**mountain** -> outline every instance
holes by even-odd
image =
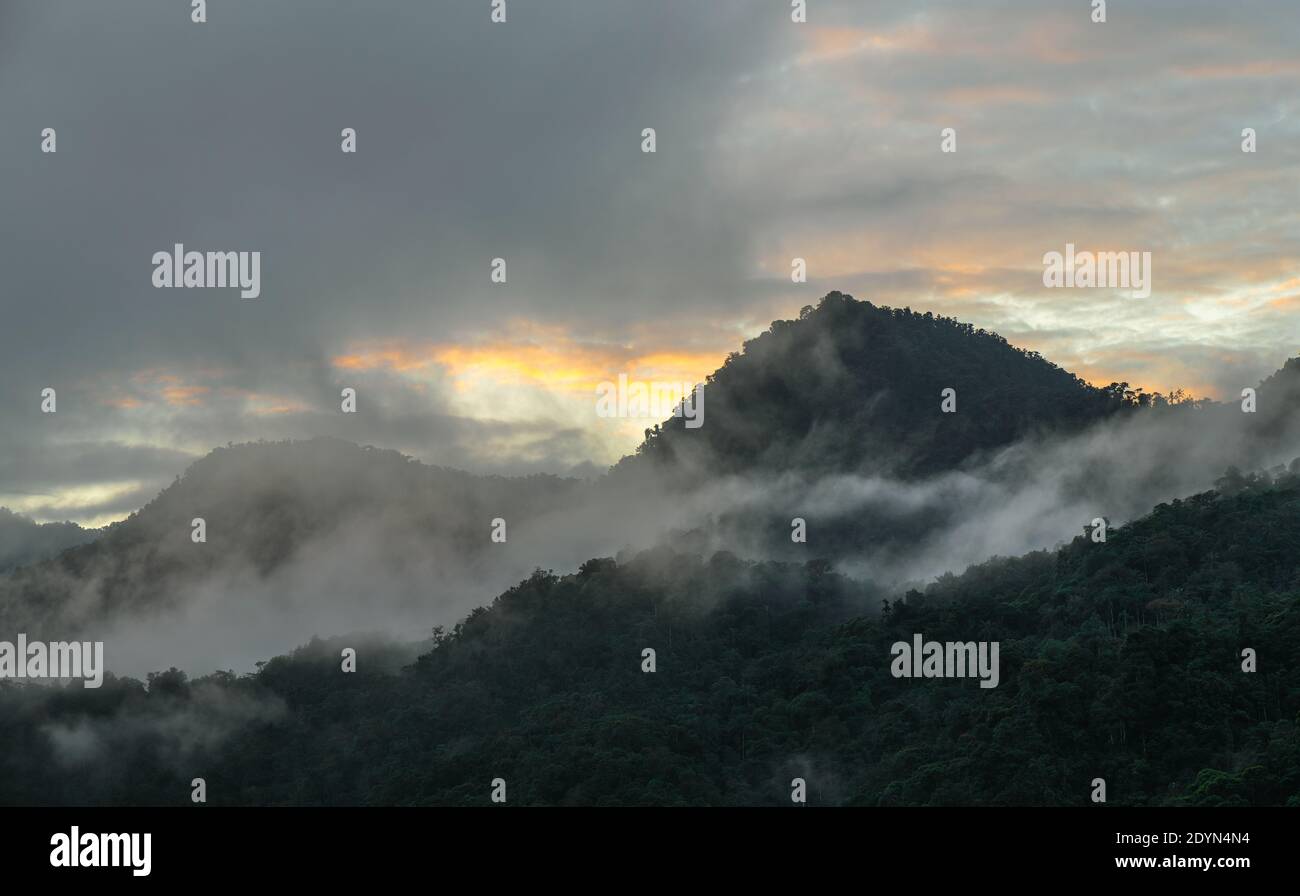
[[[798,471],[807,474],[864,473],[917,478],[956,468],[973,457],[1012,443],[1034,433],[1073,431],[1154,396],[1126,393],[1127,383],[1099,389],[1032,352],[1014,347],[999,335],[950,318],[873,305],[833,291],[815,308],[805,306],[798,321],[775,321],[767,332],[748,342],[704,383],[704,424],[693,430],[678,416],[652,431],[624,465],[637,468],[647,462],[670,467],[693,482],[698,475]],[[955,412],[944,413],[941,407],[945,389],[955,389]]]
[[[526,574],[534,559],[512,555],[510,545],[491,543],[492,521],[500,517],[519,530],[565,503],[584,483],[542,475],[517,478],[482,476],[421,464],[402,454],[324,438],[302,442],[260,443],[219,448],[196,463],[140,511],[111,526],[96,540],[0,578],[0,630],[65,638],[84,631],[103,631],[107,621],[180,609],[203,593],[230,591],[228,611],[235,612],[235,595],[255,593],[269,602],[288,600],[290,591],[308,590],[323,611],[332,595],[354,621],[392,609],[392,588],[419,589],[401,596],[406,605],[426,605],[430,585],[452,590],[481,576]],[[204,520],[206,542],[193,541],[194,519]],[[490,596],[490,592],[458,608],[460,612]]]
[[[53,557],[65,549],[92,541],[98,533],[94,530],[87,530],[71,522],[56,522],[40,524],[29,518],[0,506],[0,573],[27,564]]]
[[[590,561],[570,576],[538,571],[434,640],[434,647],[400,673],[391,649],[361,645],[355,674],[340,671],[340,650],[356,641],[318,642],[242,678],[223,673],[193,682],[175,669],[149,681],[112,680],[99,692],[72,688],[44,700],[28,688],[0,688],[0,803],[187,803],[194,769],[203,769],[213,804],[488,804],[492,779],[506,780],[509,804],[790,805],[791,779],[804,778],[812,805],[1021,804],[1089,805],[1094,778],[1104,778],[1111,805],[1300,805],[1300,462],[1288,472],[1226,476],[1221,489],[1165,504],[1099,542],[1082,535],[1059,550],[993,560],[881,603],[879,592],[831,572],[824,563],[747,563],[724,553],[705,558],[664,550]],[[1000,644],[999,683],[988,690],[972,680],[893,677],[891,646],[919,635],[938,641],[986,641]],[[1242,669],[1247,647],[1256,654],[1257,672]],[[646,647],[655,650],[655,672],[643,671]]]
[[[505,777],[514,803],[788,804],[791,778],[807,779],[811,803],[880,805],[952,803],[1085,804],[1093,777],[1105,777],[1113,804],[1300,804],[1300,566],[1300,463],[1300,379],[1298,358],[1257,386],[1254,407],[1148,394],[1119,382],[1101,390],[968,324],[831,295],[796,321],[779,321],[708,379],[701,429],[670,419],[602,480],[480,477],[332,439],[228,446],[197,462],[152,502],[93,541],[0,576],[0,632],[104,640],[112,676],[100,690],[0,684],[0,803],[185,803],[195,768],[203,768],[212,803],[485,803],[491,779]],[[967,679],[897,679],[890,673],[892,645],[914,638],[1000,644],[999,685],[986,689]],[[269,657],[255,674],[186,675]],[[357,649],[357,672],[340,670],[344,647]],[[316,633],[328,635],[285,657],[276,654]],[[142,681],[121,675],[127,665],[156,670]],[[941,409],[942,389],[956,389],[956,412]],[[791,537],[793,518],[807,522],[806,541]],[[507,521],[508,540],[492,539],[495,519]],[[1256,653],[1257,671],[1242,670],[1245,648]],[[192,540],[194,518],[204,520],[206,541]]]
[[[95,541],[0,578],[0,629],[61,637],[126,626],[125,619],[199,610],[184,629],[133,625],[118,658],[139,653],[146,665],[160,661],[149,645],[176,644],[175,657],[204,625],[262,633],[263,644],[239,635],[248,662],[299,641],[308,631],[338,632],[373,625],[394,633],[428,626],[432,604],[447,624],[537,567],[573,569],[586,558],[663,543],[683,551],[727,551],[753,559],[829,559],[843,570],[884,583],[923,579],[985,558],[1058,544],[1095,518],[1129,520],[1161,501],[1207,488],[1228,467],[1269,468],[1300,450],[1300,358],[1260,385],[1258,410],[1151,394],[1119,382],[1100,389],[995,335],[948,318],[883,307],[832,292],[794,321],[777,321],[707,379],[700,429],[672,417],[603,479],[592,484],[554,477],[484,477],[423,464],[399,454],[330,439],[228,446],[197,462],[151,503]],[[508,541],[489,540],[495,519],[507,521]],[[208,542],[190,540],[195,517],[205,520]],[[807,543],[791,539],[795,518],[807,524]],[[955,388],[955,412],[943,412],[941,393]]]
[[[702,425],[693,429],[677,416],[647,432],[646,441],[613,469],[609,484],[630,496],[661,488],[697,512],[680,523],[672,543],[682,549],[729,550],[753,558],[796,560],[823,556],[852,571],[886,581],[922,579],[996,554],[1014,554],[1059,543],[1099,516],[1115,522],[1134,518],[1160,502],[1206,489],[1226,468],[1269,469],[1300,453],[1300,358],[1294,359],[1257,387],[1253,411],[1175,392],[1165,396],[1120,382],[1099,388],[996,335],[949,318],[876,306],[835,291],[792,321],[778,321],[728,360],[702,387]],[[954,402],[946,412],[942,397],[949,388]],[[799,526],[806,528],[806,541],[794,538]]]

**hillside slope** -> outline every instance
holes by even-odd
[[[1222,490],[1170,503],[1097,543],[1081,536],[1060,550],[991,561],[883,604],[878,593],[828,571],[824,564],[748,564],[722,554],[706,559],[666,551],[589,562],[573,576],[538,572],[467,618],[408,670],[394,676],[382,649],[361,650],[356,674],[339,672],[339,642],[315,644],[241,679],[223,675],[192,684],[174,670],[145,692],[138,682],[116,681],[99,692],[69,690],[57,701],[41,702],[26,689],[0,689],[0,802],[185,802],[192,768],[203,767],[213,803],[487,804],[492,778],[507,780],[510,804],[789,804],[791,778],[804,777],[811,804],[1088,804],[1092,779],[1106,779],[1110,804],[1300,804],[1300,462],[1288,474],[1225,477]],[[986,690],[970,679],[892,678],[890,645],[919,633],[927,639],[1000,642],[1000,684]],[[169,717],[229,722],[224,737],[188,752]],[[50,750],[76,731],[81,765],[52,772]],[[234,723],[212,707],[276,706],[276,712],[244,711]],[[1242,671],[1242,649],[1255,650],[1259,671]],[[642,672],[644,648],[656,650],[656,672]]]
[[[332,634],[369,624],[391,631],[428,623],[432,602],[449,622],[539,565],[572,570],[583,558],[664,543],[681,550],[790,561],[822,558],[882,582],[910,581],[983,559],[1058,544],[1095,516],[1128,520],[1168,498],[1205,489],[1226,467],[1267,468],[1300,452],[1300,359],[1294,359],[1259,387],[1258,412],[1244,415],[1236,404],[1170,400],[1118,383],[1101,390],[992,334],[954,320],[873,305],[833,292],[797,321],[778,321],[708,378],[699,430],[672,418],[604,479],[592,484],[546,476],[506,479],[428,466],[398,454],[330,439],[224,447],[199,461],[149,505],[93,542],[0,578],[0,629],[64,638],[87,630],[120,639],[117,657],[138,653],[145,668],[189,657],[181,648],[212,625],[267,634],[252,653],[212,658],[220,667],[285,649],[313,632]],[[203,608],[156,631],[135,619],[196,608]],[[490,541],[493,519],[508,522],[509,544]],[[943,413],[940,395],[945,388],[956,389],[956,413]],[[207,524],[207,543],[190,541],[195,517]],[[806,522],[807,543],[791,539],[794,519]],[[175,644],[173,652],[153,652],[164,641]]]
[[[102,632],[105,621],[134,613],[153,614],[177,607],[194,589],[215,586],[238,590],[243,584],[270,581],[290,568],[322,591],[352,570],[360,576],[355,601],[373,600],[381,586],[380,574],[423,582],[470,578],[482,570],[493,519],[499,517],[521,526],[561,504],[583,483],[551,476],[516,478],[481,476],[422,464],[394,451],[363,447],[333,438],[301,442],[257,443],[217,449],[195,463],[153,501],[95,541],[0,578],[0,630],[65,637],[87,630]],[[204,520],[207,542],[197,543],[191,538],[196,517]]]

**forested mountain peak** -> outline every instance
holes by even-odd
[[[1033,352],[1017,348],[995,333],[946,317],[872,304],[832,291],[816,307],[806,306],[797,320],[779,320],[732,355],[704,383],[704,425],[690,430],[679,417],[649,431],[636,455],[651,461],[716,472],[800,470],[807,472],[872,472],[919,476],[953,468],[976,453],[1006,445],[1034,431],[1076,429],[1143,399],[1121,384],[1099,389]]]

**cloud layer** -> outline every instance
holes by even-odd
[[[14,0],[0,11],[0,194],[0,262],[8,277],[0,303],[0,502],[38,518],[103,523],[139,506],[195,457],[230,440],[334,435],[406,451],[436,463],[503,472],[592,470],[634,445],[637,427],[605,428],[580,390],[643,365],[646,376],[702,378],[745,338],[834,288],[882,303],[933,309],[996,331],[1091,379],[1230,396],[1275,369],[1294,348],[1300,288],[1296,272],[1300,12],[1290,2],[1113,4],[1107,24],[1091,24],[1087,5],[1071,2],[810,3],[808,24],[795,24],[781,1],[510,3],[508,24],[492,25],[486,4],[222,2],[197,26],[182,3],[134,0],[108,5],[59,0]],[[1154,294],[1143,301],[1112,290],[1044,290],[1040,258],[1066,244],[1153,252]],[[151,288],[151,254],[180,242],[197,249],[262,251],[263,294]],[[420,366],[340,363],[384,354],[426,359]],[[339,414],[339,390],[350,384],[361,393],[357,416]],[[58,414],[39,413],[40,389],[58,390]],[[790,283],[790,260],[807,259],[809,283]],[[340,153],[341,128],[357,129],[358,153]],[[1242,127],[1258,131],[1258,153],[1240,152]],[[492,258],[508,260],[507,283],[489,281]],[[45,127],[57,129],[58,153],[38,151]],[[642,128],[657,129],[658,152],[640,152]],[[944,127],[957,130],[957,153],[939,152]]]

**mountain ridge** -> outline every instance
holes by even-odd
[[[456,592],[453,606],[468,609],[534,566],[565,565],[626,546],[664,541],[775,559],[817,558],[886,567],[923,544],[944,555],[936,535],[980,524],[954,516],[973,473],[987,482],[985,502],[1014,501],[1006,488],[1031,479],[1042,449],[1007,453],[1046,434],[1059,441],[1114,421],[1137,420],[1150,427],[1131,440],[1146,444],[1153,433],[1174,447],[1221,426],[1245,444],[1287,443],[1295,426],[1287,414],[1300,405],[1300,358],[1292,359],[1261,384],[1261,412],[1244,419],[1232,405],[1149,394],[1117,382],[1101,389],[996,335],[949,318],[877,306],[834,291],[795,321],[775,321],[768,333],[749,341],[708,379],[704,427],[690,431],[674,417],[594,484],[544,475],[516,478],[479,475],[428,465],[396,452],[332,439],[228,445],[196,461],[154,500],[92,541],[0,577],[0,625],[68,635],[113,615],[175,610],[209,578],[240,592],[264,589],[273,601],[287,586],[281,573],[314,564],[333,570],[326,587],[363,589],[364,582],[347,578],[348,541],[358,542],[355,565],[391,569],[405,611],[418,612],[418,592],[403,580],[427,576]],[[1223,456],[1246,469],[1260,464],[1228,444],[1193,481],[1209,485],[1228,464],[1211,469]],[[941,473],[940,486],[922,499],[896,494],[906,483]],[[791,543],[791,518],[815,512],[812,544]],[[1058,466],[1129,462],[1119,448],[1116,457],[1053,455]],[[957,413],[942,413],[940,383],[956,383]],[[488,536],[494,519],[507,521],[511,542],[492,545]],[[191,520],[203,517],[212,544],[192,544]],[[1082,509],[1068,529],[1049,518],[1063,537],[1093,518]],[[1173,479],[1154,494],[1171,496],[1195,490]],[[717,463],[716,452],[735,445],[739,460]],[[880,477],[891,475],[899,482],[877,495]],[[738,475],[742,480],[737,500],[725,484]],[[987,411],[989,401],[1006,405],[1005,417]],[[916,463],[895,463],[900,452],[924,459]],[[823,504],[802,510],[815,490]],[[1130,512],[1142,513],[1153,505],[1130,502]],[[876,477],[840,483],[836,476]],[[976,469],[990,455],[998,464]],[[866,496],[844,501],[856,489]]]

